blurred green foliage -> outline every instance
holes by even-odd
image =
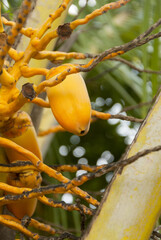
[[[2,16],[5,16],[6,18],[11,20],[16,14],[16,13],[18,10],[22,2],[22,0],[1,0]]]

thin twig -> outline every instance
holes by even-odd
[[[99,63],[104,60],[108,60],[106,59],[114,57],[113,54],[116,53],[116,55],[120,55],[125,53],[135,48],[143,45],[154,39],[161,37],[161,32],[154,34],[144,39],[140,39],[140,37],[138,37],[131,41],[123,45],[117,46],[108,50],[107,50],[100,54],[93,60],[91,64],[89,63],[85,65],[79,66],[76,67],[82,72],[87,72],[91,70]]]
[[[118,68],[121,64],[118,64],[113,67],[106,69],[100,73],[93,77],[88,79],[86,79],[86,83],[87,83],[97,80],[106,74],[112,72]]]
[[[143,122],[143,119],[136,118],[131,116],[126,116],[119,114],[112,115],[112,113],[110,119],[121,119],[122,120],[134,122],[141,123]]]
[[[54,224],[53,222],[47,221],[47,220],[43,218],[42,220],[42,218],[38,216],[39,217],[34,218],[37,220],[49,225],[53,227],[54,228],[58,228],[60,233],[61,230],[62,233],[66,231],[66,229],[61,225]],[[79,233],[81,232],[73,228],[69,228],[68,231],[68,232]]]
[[[145,102],[130,106],[125,107],[119,112],[122,113],[120,112],[125,112],[133,110],[141,107],[149,105],[153,103],[153,100],[150,101],[146,102]]]
[[[113,119],[118,119],[134,122],[139,122],[139,123],[143,122],[143,119],[139,119],[131,116],[127,116],[119,114],[115,114],[115,115],[109,113],[105,113],[94,110],[92,110],[92,117],[104,120]]]
[[[81,67],[81,71],[88,71],[95,67],[99,62],[103,60],[103,58],[107,57],[109,54],[114,53],[121,51],[124,53],[137,47],[143,45],[148,42],[156,38],[159,38],[161,36],[161,32],[148,36],[151,32],[160,25],[161,25],[161,18],[155,23],[146,31],[133,40],[125,44],[118,46],[115,47],[105,51],[97,56],[96,58],[91,65],[83,70]],[[149,37],[145,38],[147,36]]]
[[[99,177],[106,173],[114,170],[120,167],[123,167],[130,164],[139,159],[139,158],[149,154],[153,152],[160,151],[161,149],[161,145],[157,146],[152,148],[146,149],[137,153],[133,156],[129,158],[121,160],[122,161],[114,162],[115,163],[110,163],[101,169],[100,168],[97,172],[93,173],[89,173],[85,175],[87,176],[88,174],[88,178],[92,179],[94,177]],[[81,177],[84,175],[79,176]]]
[[[63,201],[54,201],[53,199],[45,197],[46,196],[41,196],[43,197],[38,197],[38,200],[42,202],[43,204],[56,208],[61,208],[65,210],[72,211],[74,210],[82,212],[83,210],[83,213],[89,215],[93,215],[93,211],[85,206],[86,205],[79,205],[79,206],[76,204],[68,204]]]
[[[84,212],[82,208],[82,205],[80,203],[80,199],[76,199],[76,203],[79,208],[81,211],[80,210],[81,220],[81,234],[82,232],[81,236],[82,235],[85,229],[85,228],[86,214],[85,216]]]
[[[117,61],[125,64],[137,71],[139,72],[143,72],[151,74],[161,74],[161,71],[157,71],[146,69],[142,69],[137,67],[130,62],[122,58],[119,58],[115,57],[108,60],[113,61]]]
[[[131,110],[142,107],[143,106],[150,105],[148,104],[153,104],[155,102],[158,95],[161,90],[161,87],[159,87],[159,88],[156,95],[155,95],[151,101],[146,102],[137,104],[138,105],[128,106],[123,108],[120,112],[121,114],[121,112],[125,112]]]

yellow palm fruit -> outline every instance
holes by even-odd
[[[14,116],[6,121],[5,124],[1,130],[3,137],[7,138],[35,154],[41,161],[42,159],[41,153],[38,145],[36,133],[29,116],[26,112],[18,111],[20,112],[15,113]],[[40,186],[41,182],[41,177],[39,172],[29,170],[31,171],[27,171],[19,173],[11,173],[8,175],[7,182],[9,185],[17,187],[24,187],[35,188]],[[35,210],[37,202],[37,198],[32,198],[34,199],[30,199],[20,200],[15,202],[7,205],[7,207],[16,217],[20,219],[27,215],[31,217]],[[25,160],[30,160],[18,153],[14,149],[6,148],[5,151],[9,162],[15,162]],[[7,194],[9,193],[4,193]]]
[[[46,90],[50,105],[53,113],[56,119],[61,126],[66,130],[77,135],[84,135],[88,132],[90,124],[91,114],[91,106],[89,97],[85,83],[80,73],[78,73],[69,75],[65,78],[63,82],[53,87],[48,87]],[[59,74],[71,66],[70,64],[67,64],[51,70],[46,78],[48,79]]]
[[[3,137],[7,138],[11,140],[17,144],[32,152],[41,160],[42,160],[42,158],[37,139],[36,133],[31,120],[29,116],[26,112],[22,111],[20,111],[16,113],[15,112],[14,116],[7,121],[1,130]],[[22,155],[18,153],[13,149],[6,148],[5,151],[8,158],[9,162],[11,162],[19,160],[29,160]]]
[[[21,187],[36,188],[40,186],[42,180],[41,177],[40,173],[36,171],[30,170],[31,171],[26,171],[18,174],[12,173],[11,172],[8,176],[7,183],[13,186],[17,187]],[[15,201],[16,202],[7,205],[8,210],[14,214],[18,219],[22,219],[26,215],[30,217],[32,216],[36,208],[37,203],[37,199],[35,198],[31,199],[27,199]]]
[[[8,210],[16,217],[19,219],[21,219],[25,216],[27,216],[31,217],[33,215],[37,205],[37,199],[35,198],[33,199],[28,199],[20,200],[18,201],[7,205]]]

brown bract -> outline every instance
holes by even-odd
[[[21,91],[24,97],[27,98],[32,101],[36,96],[36,92],[34,91],[33,84],[29,83],[27,83],[22,86],[22,91]]]
[[[58,36],[63,40],[65,40],[69,38],[72,33],[73,30],[70,28],[70,23],[66,23],[64,24],[59,26],[57,30]]]
[[[7,37],[7,33],[4,31],[5,32],[1,32],[0,35],[0,48],[2,48],[6,43]]]

